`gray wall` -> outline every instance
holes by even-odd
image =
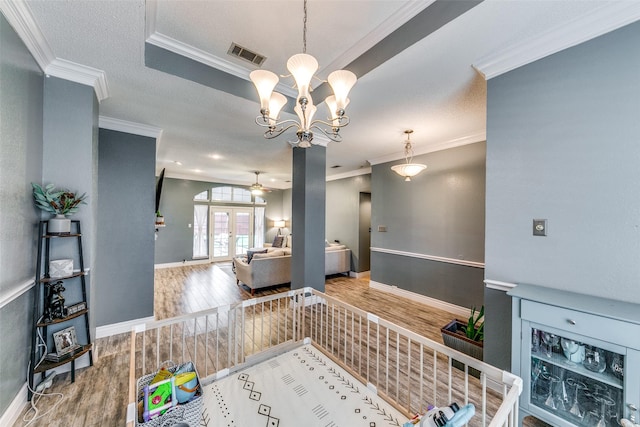
[[[40,211],[35,208],[31,194],[31,182],[42,182],[42,136],[43,74],[27,49],[2,15],[0,14],[0,137],[0,301],[0,415],[1,417],[26,381],[31,337],[33,292],[29,291],[12,300],[8,296],[28,281],[32,281],[35,269],[36,225],[40,217]]]
[[[97,203],[97,159],[98,103],[92,87],[53,77],[44,79],[43,132],[43,183],[53,183],[58,187],[87,194],[87,204],[81,206],[77,213],[69,218],[81,221],[84,262],[85,269],[90,269],[90,274],[85,277],[92,329],[95,324],[95,313],[93,301],[93,277],[98,269],[95,263],[95,235]],[[79,268],[79,253],[75,239],[62,239],[57,241],[52,246],[51,258],[74,258],[74,268]],[[65,282],[65,298],[68,303],[81,302],[83,298],[79,279]],[[75,326],[79,343],[88,342],[85,331],[84,318],[80,317],[68,323],[53,326],[47,331],[51,333],[69,326]],[[43,214],[42,219],[49,219],[51,214]],[[52,336],[49,344],[53,343]]]
[[[389,168],[397,162],[374,165],[372,173],[372,247],[477,262],[484,262],[485,143],[482,142],[413,157],[415,162],[428,164],[427,170],[407,182]],[[483,269],[385,253],[373,252],[371,256],[371,279],[376,282],[392,285],[454,304],[467,307],[483,305]],[[378,226],[387,226],[387,232],[378,232]]]
[[[92,277],[96,284],[93,309],[97,327],[150,316],[154,314],[154,221],[155,199],[155,162],[156,142],[154,138],[101,129],[99,133],[99,159],[100,171],[98,179],[98,222],[96,254],[100,267]]]
[[[371,174],[326,182],[326,239],[330,242],[337,240],[351,249],[352,257],[351,270],[356,272],[367,271],[360,268],[360,229],[359,225],[360,211],[360,192],[371,192]],[[369,251],[368,247],[364,250]]]
[[[193,208],[194,204],[193,197],[203,191],[219,186],[227,186],[231,184],[216,183],[181,179],[165,178],[162,191],[160,210],[165,218],[166,227],[160,229],[155,245],[155,264],[179,262],[192,260],[193,252],[193,228],[189,228],[189,224],[193,224]],[[265,231],[265,242],[272,242],[278,229],[273,227],[273,220],[288,219],[283,209],[282,198],[282,190],[274,190],[264,194],[263,198],[267,201]],[[236,203],[231,206],[238,206]]]
[[[488,82],[487,165],[486,278],[517,283],[529,283],[603,297],[640,303],[638,280],[640,276],[640,145],[637,138],[640,133],[640,23],[635,23],[618,30],[497,77]],[[508,366],[509,342],[503,330],[492,327],[508,310],[507,301],[492,302],[487,307],[485,359],[499,366]],[[532,218],[548,218],[548,237],[532,237]]]

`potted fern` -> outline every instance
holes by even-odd
[[[70,233],[70,220],[65,216],[74,214],[79,208],[80,204],[86,204],[86,193],[78,195],[74,192],[64,189],[56,189],[54,184],[49,184],[43,187],[37,184],[32,183],[35,206],[44,211],[55,215],[56,216],[48,221],[47,232],[52,233]]]
[[[484,319],[484,305],[478,312],[475,306],[471,310],[470,315],[466,322],[458,319],[453,320],[441,329],[444,344],[452,348],[479,360],[483,360]],[[463,364],[454,360],[453,366],[463,369]],[[472,375],[477,376],[475,369],[469,369]]]

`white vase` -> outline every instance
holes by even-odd
[[[56,214],[56,216],[48,221],[47,231],[50,233],[60,234],[65,233],[70,233],[71,225],[71,220],[67,218],[62,214]]]

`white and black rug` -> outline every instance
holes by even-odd
[[[201,426],[212,427],[366,427],[399,427],[407,420],[401,413],[379,398],[364,385],[310,345],[306,345],[236,373],[205,387]]]

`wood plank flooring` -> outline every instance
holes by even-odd
[[[54,379],[53,386],[47,391],[65,393],[63,402],[42,418],[29,425],[36,426],[63,426],[67,427],[84,426],[121,426],[125,424],[127,403],[130,342],[128,333],[95,340],[94,367],[77,370],[75,383],[70,383],[70,373],[60,374]],[[158,320],[195,312],[252,298],[247,288],[237,284],[229,262],[155,270],[155,315]],[[454,316],[446,311],[431,307],[369,288],[369,278],[356,279],[339,275],[327,278],[325,292],[348,303],[434,340],[442,342],[440,328]],[[48,410],[58,398],[46,396],[40,399],[37,405],[41,414]],[[256,290],[256,297],[290,290],[288,285]],[[21,416],[14,426],[24,426]],[[524,423],[532,427],[545,425],[536,423]],[[409,314],[398,317],[398,313]],[[33,416],[32,410],[27,419]],[[27,413],[28,407],[22,413]]]

